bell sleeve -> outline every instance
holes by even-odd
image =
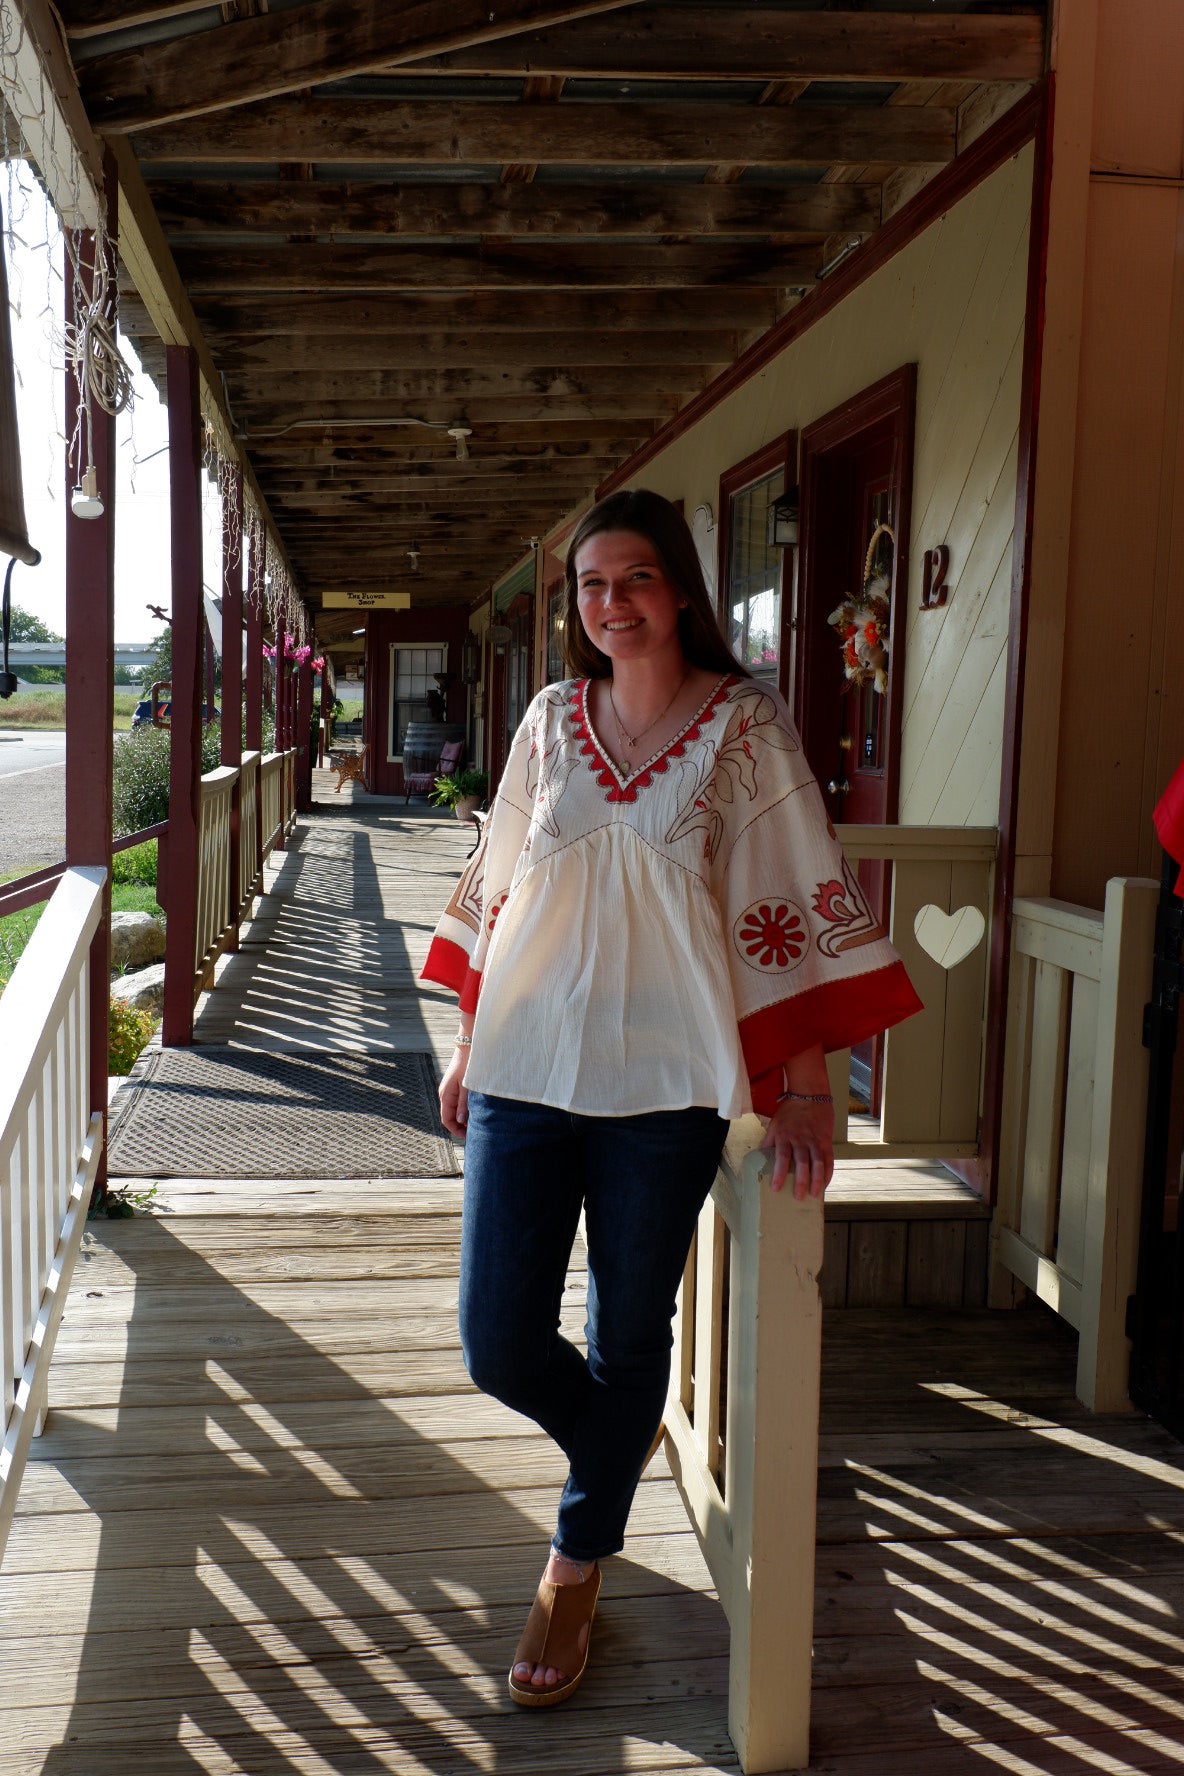
[[[444,986],[458,993],[460,1012],[474,1012],[477,1006],[486,952],[496,918],[507,898],[529,833],[531,814],[530,775],[534,752],[533,735],[526,719],[516,734],[495,799],[477,848],[467,864],[436,927],[419,979]]]
[[[717,849],[714,870],[742,1048],[755,1110],[769,1116],[784,1085],[782,1067],[794,1055],[818,1044],[827,1052],[856,1045],[923,1008],[903,965],[869,905],[855,873],[843,854],[782,699],[755,684],[733,697],[737,710],[721,743],[712,782]]]

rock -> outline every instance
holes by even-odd
[[[111,987],[111,998],[158,1015],[162,1011],[163,1003],[165,967],[163,963],[157,963],[113,980]]]
[[[111,920],[111,965],[114,970],[128,967],[137,968],[160,961],[165,953],[165,932],[162,922],[147,911],[113,912]]]

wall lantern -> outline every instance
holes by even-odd
[[[462,643],[460,677],[463,685],[474,685],[479,682],[481,673],[480,647],[477,636],[472,630],[468,630]]]
[[[769,506],[767,540],[771,547],[796,547],[799,535],[799,489],[795,485]]]
[[[505,624],[491,624],[487,631],[487,636],[496,653],[503,654],[511,640],[513,632],[510,626]]]

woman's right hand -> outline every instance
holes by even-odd
[[[467,1092],[464,1082],[469,1052],[468,1048],[457,1047],[440,1083],[439,1096],[441,1119],[445,1128],[456,1138],[464,1140],[467,1130]]]

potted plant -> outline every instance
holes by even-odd
[[[488,776],[484,771],[471,767],[459,771],[450,776],[437,777],[428,799],[437,806],[452,808],[458,821],[467,822],[484,799],[488,789]]]

